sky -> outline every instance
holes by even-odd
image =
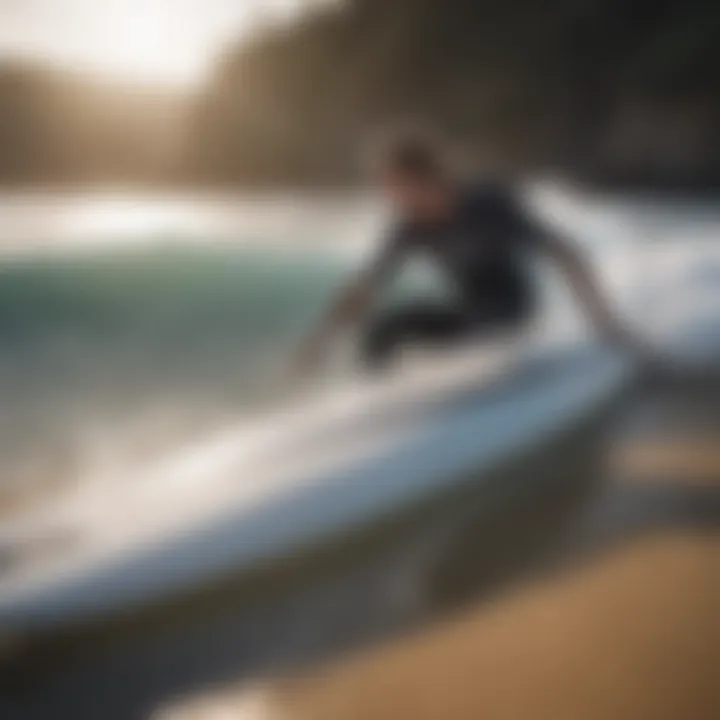
[[[0,57],[26,57],[44,59],[66,67],[109,75],[121,79],[180,85],[191,85],[200,82],[211,67],[213,59],[226,43],[250,31],[259,22],[277,17],[290,16],[305,4],[304,0],[0,0]]]

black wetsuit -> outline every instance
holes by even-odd
[[[543,237],[543,231],[523,210],[511,193],[499,186],[473,188],[463,192],[451,219],[433,224],[410,222],[403,223],[392,233],[378,260],[377,270],[383,273],[394,268],[407,257],[419,253],[429,257],[440,267],[457,291],[458,302],[443,305],[417,301],[401,309],[385,313],[372,322],[365,338],[363,353],[365,360],[373,365],[384,364],[398,346],[409,343],[444,344],[498,330],[519,328],[532,316],[535,305],[533,283],[527,272],[526,251]]]

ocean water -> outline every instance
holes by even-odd
[[[0,426],[3,484],[18,487],[98,473],[132,455],[137,459],[202,430],[269,394],[274,360],[285,356],[312,312],[326,297],[339,271],[327,258],[312,256],[291,257],[250,251],[179,248],[136,251],[81,258],[11,262],[0,268],[0,392],[3,398]]]
[[[74,483],[97,482],[123,468],[129,473],[154,457],[268,404],[280,402],[277,377],[294,345],[380,230],[383,213],[367,198],[284,198],[143,197],[104,195],[89,196],[19,195],[0,198],[0,511],[10,513],[19,505]],[[720,280],[720,216],[714,208],[669,209],[665,206],[572,197],[551,189],[537,190],[532,200],[550,221],[571,230],[593,259],[620,311],[648,331],[680,325],[703,304],[710,325],[716,321]],[[541,270],[546,302],[545,334],[582,336],[583,326],[561,282]]]
[[[0,202],[3,231],[0,246],[0,496],[7,511],[37,492],[103,477],[121,467],[132,467],[267,401],[276,393],[278,366],[332,293],[347,264],[347,247],[340,252],[327,244],[338,232],[331,224],[333,208],[320,218],[308,218],[303,206],[256,200],[241,202],[98,197],[9,197]]]

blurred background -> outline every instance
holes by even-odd
[[[346,275],[381,236],[386,212],[365,182],[357,162],[369,136],[389,123],[411,119],[432,125],[463,149],[464,164],[518,179],[528,203],[549,222],[570,233],[592,260],[617,306],[634,326],[674,354],[716,366],[720,342],[720,5],[710,0],[0,0],[0,583],[15,561],[11,543],[19,519],[39,509],[49,513],[68,491],[126,484],[165,458],[286,401],[277,370]],[[718,615],[717,483],[720,479],[718,383],[704,369],[702,378],[634,394],[613,430],[612,467],[600,473],[620,494],[602,492],[560,544],[567,550],[626,534],[629,516],[641,526],[691,525],[681,541],[630,550],[576,589],[559,579],[536,611],[521,608],[500,620],[472,604],[485,599],[504,552],[477,554],[479,548],[533,547],[515,534],[536,524],[525,517],[493,522],[479,538],[465,526],[428,565],[431,609],[422,611],[414,647],[400,646],[337,667],[339,656],[418,621],[418,613],[359,590],[388,584],[426,548],[426,533],[405,537],[382,562],[349,563],[306,589],[275,593],[273,603],[248,603],[220,651],[220,630],[190,648],[164,683],[166,656],[157,649],[139,650],[147,682],[122,680],[136,661],[97,649],[18,663],[12,652],[2,652],[8,682],[0,683],[0,714],[7,718],[150,717],[168,707],[169,716],[269,718],[276,701],[291,718],[538,718],[544,702],[551,718],[706,719],[717,716]],[[586,331],[562,288],[545,268],[545,339],[582,341]],[[331,649],[329,670],[261,692],[226,689],[228,685],[305,670]],[[576,511],[575,490],[552,495],[542,518]],[[626,490],[626,477],[663,480],[649,499]],[[435,627],[460,601],[470,609],[458,628]],[[435,672],[460,666],[449,700]],[[623,630],[596,622],[602,607],[614,607]],[[566,454],[575,479],[597,473]],[[219,695],[196,707],[195,696],[219,685]],[[655,617],[646,610],[660,597],[669,598]],[[398,693],[388,692],[384,677],[398,678]],[[428,698],[413,704],[417,686],[427,688]],[[0,625],[0,649],[14,628]],[[536,684],[529,679],[551,657]],[[468,651],[459,638],[476,638]]]
[[[300,185],[337,187],[353,178],[358,143],[373,126],[401,117],[427,118],[467,143],[486,160],[521,169],[563,168],[577,177],[617,185],[705,190],[718,182],[717,10],[712,2],[495,2],[276,0],[164,0],[93,3],[85,0],[3,1],[2,48],[2,181],[8,186],[126,183],[169,186]]]

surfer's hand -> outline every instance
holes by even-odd
[[[693,382],[698,374],[691,364],[689,366],[676,358],[654,351],[647,351],[637,356],[640,362],[640,366],[646,385],[655,389],[671,389],[675,387],[681,387]]]
[[[603,338],[611,346],[631,355],[639,364],[647,376],[660,377],[671,371],[669,362],[660,356],[657,351],[645,338],[641,337],[622,323],[613,322],[603,327]]]
[[[644,338],[639,336],[624,325],[615,323],[611,328],[607,328],[604,337],[611,345],[631,355],[642,369],[643,375],[655,382],[663,380],[674,375],[675,370],[672,363],[660,354],[656,348]]]

